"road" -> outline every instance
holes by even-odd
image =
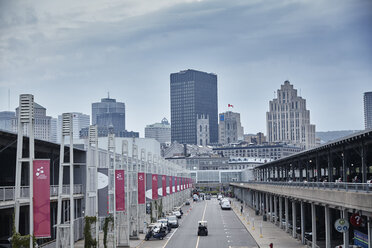
[[[225,248],[229,247],[234,248],[254,248],[258,247],[255,241],[242,224],[233,211],[225,210],[221,210],[219,205],[217,199],[213,198],[212,199],[191,204],[192,210],[187,213],[187,210],[191,207],[187,206],[183,206],[184,215],[181,220],[179,228],[173,230],[164,240],[160,241],[156,240],[150,241],[145,241],[138,247],[145,248],[216,248]],[[198,221],[203,219],[208,221],[208,236],[197,236]]]

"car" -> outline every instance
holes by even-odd
[[[148,230],[145,237],[145,240],[149,240],[153,238],[162,240],[166,235],[166,230],[167,228],[161,223],[151,223],[148,227],[147,226]]]
[[[223,197],[220,193],[217,197],[218,200],[221,200]]]
[[[206,195],[206,200],[211,200],[211,195]]]
[[[199,221],[198,224],[198,228],[197,235],[200,236],[208,236],[207,221]]]
[[[167,217],[169,225],[173,228],[175,228],[179,227],[178,218],[174,215],[169,216]]]
[[[185,205],[190,205],[190,201],[187,200],[185,203]]]
[[[180,211],[178,210],[175,211],[174,210],[172,214],[175,215],[179,220],[181,217],[182,216]]]
[[[230,204],[230,201],[226,198],[222,198],[219,203],[221,206],[223,202],[229,202]]]
[[[161,225],[164,227],[166,227],[168,232],[170,232],[171,228],[170,224],[169,223],[167,218],[163,218],[158,220],[157,219],[157,223],[163,224]]]
[[[224,210],[230,210],[231,208],[230,202],[228,201],[222,201],[221,205],[221,209]]]

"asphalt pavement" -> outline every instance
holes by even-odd
[[[213,198],[210,200],[200,201],[183,207],[184,215],[180,221],[180,227],[171,231],[163,240],[154,240],[142,242],[138,247],[145,248],[255,248],[259,246],[257,244],[240,220],[232,210],[221,210],[217,198]],[[208,236],[197,236],[198,221],[203,220],[208,221]]]

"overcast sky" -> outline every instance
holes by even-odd
[[[160,122],[163,117],[170,119],[169,73],[191,68],[218,74],[218,98],[219,112],[227,111],[227,104],[234,104],[233,111],[240,112],[245,133],[266,132],[266,112],[275,92],[285,80],[289,80],[307,101],[307,107],[310,111],[311,123],[316,125],[316,131],[355,129],[364,129],[363,104],[363,92],[372,91],[372,0],[314,0],[310,1],[210,0],[201,1],[183,0],[79,0],[51,1],[47,0],[17,1],[0,0],[0,111],[8,110],[8,88],[11,92],[10,109],[14,110],[18,103],[19,93],[33,93],[36,102],[47,108],[47,114],[55,117],[64,112],[81,112],[91,115],[91,103],[99,101],[110,93],[110,97],[126,103],[126,126],[128,130],[139,131],[143,137],[145,125]]]

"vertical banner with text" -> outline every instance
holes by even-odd
[[[158,175],[156,174],[152,174],[152,198],[153,200],[157,200],[158,198]]]
[[[45,237],[51,237],[50,210],[50,160],[33,160],[33,199],[34,229],[34,236],[38,238]]]
[[[115,189],[116,207],[116,211],[124,211],[125,209],[125,191],[124,174],[124,170],[115,170]]]
[[[145,204],[145,173],[141,172],[139,172],[138,175],[138,204]]]

